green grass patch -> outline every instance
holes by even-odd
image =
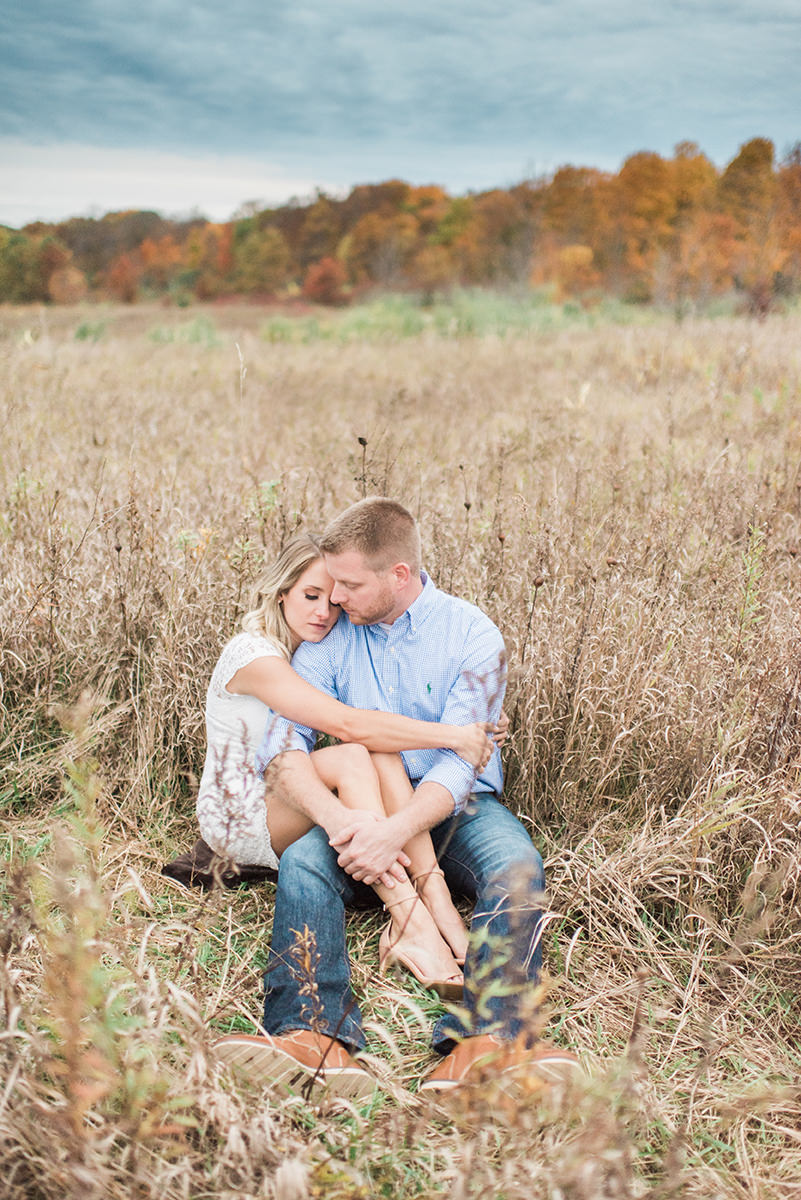
[[[622,325],[643,324],[658,318],[648,310],[607,299],[592,308],[585,308],[575,302],[553,303],[539,292],[510,294],[478,289],[457,290],[428,302],[414,295],[383,295],[343,310],[321,310],[313,315],[271,317],[261,325],[260,336],[266,342],[304,344],[327,340],[344,344],[414,339],[426,335],[439,339],[481,338],[489,336],[505,338],[576,328],[592,329],[607,324]]]

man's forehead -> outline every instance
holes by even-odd
[[[324,553],[326,568],[333,579],[353,579],[368,574],[374,574],[363,554],[355,549],[351,549],[336,554]]]

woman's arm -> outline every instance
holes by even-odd
[[[476,768],[485,764],[494,745],[488,738],[486,725],[477,723],[461,726],[418,720],[391,713],[352,708],[319,690],[298,676],[287,661],[277,656],[258,657],[234,674],[227,684],[227,690],[233,694],[251,695],[288,720],[334,736],[345,742],[359,742],[370,750],[389,753],[414,749],[451,749]]]

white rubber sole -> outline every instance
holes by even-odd
[[[523,1060],[498,1069],[498,1080],[504,1085],[514,1086],[523,1075],[541,1079],[546,1085],[569,1085],[584,1075],[582,1067],[572,1056],[553,1055],[542,1059]],[[456,1080],[443,1079],[439,1080],[423,1081],[418,1088],[418,1093],[449,1093],[459,1088],[477,1085],[483,1082],[480,1063],[475,1073],[468,1073],[464,1078]],[[487,1073],[491,1072],[492,1063],[488,1062],[486,1068]]]

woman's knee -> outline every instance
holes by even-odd
[[[327,748],[312,755],[312,760],[315,764],[321,777],[333,791],[352,784],[369,782],[377,788],[378,784],[376,772],[373,766],[370,753],[363,745],[356,743],[345,743]]]
[[[343,743],[335,747],[338,766],[350,771],[373,771],[370,752],[362,745],[358,743]]]
[[[402,756],[398,753],[371,751],[370,756],[371,761],[375,768],[384,771],[404,771]]]

